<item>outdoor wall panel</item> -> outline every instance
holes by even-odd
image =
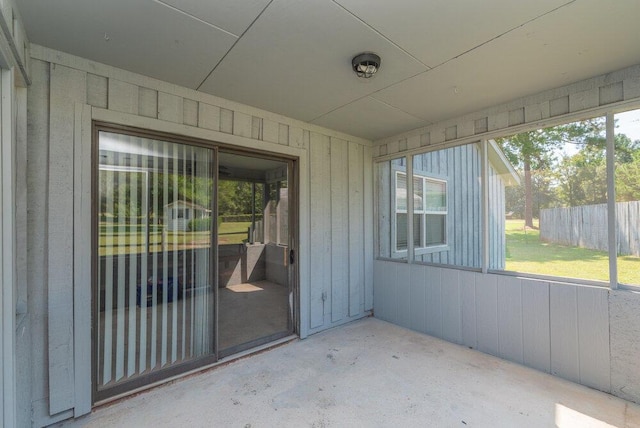
[[[577,294],[575,286],[556,284],[551,284],[550,289],[550,318],[551,340],[551,373],[564,378],[578,383],[580,379],[579,372],[579,359],[577,313]]]
[[[73,184],[74,158],[73,147],[74,135],[75,103],[86,103],[86,72],[62,66],[52,65],[50,69],[50,147],[48,189],[49,193],[48,212],[48,240],[49,244],[48,267],[48,317],[49,387],[50,413],[54,414],[72,408],[74,404],[74,368],[73,351],[74,347],[73,326],[73,262],[74,188]]]
[[[329,295],[331,278],[330,239],[330,198],[329,173],[326,165],[330,165],[330,143],[329,138],[312,132],[311,138],[309,175],[310,173],[310,192],[313,196],[310,200],[310,240],[313,244],[310,249],[310,286],[311,298],[310,303],[311,329],[323,326],[325,314],[330,307]]]
[[[304,336],[364,316],[373,308],[374,283],[373,262],[373,217],[372,152],[368,141],[173,85],[44,48],[35,46],[36,80],[29,90],[29,166],[40,165],[30,169],[28,203],[36,207],[27,221],[43,229],[28,238],[29,263],[35,267],[30,271],[29,292],[35,296],[30,302],[33,333],[33,418],[37,425],[47,425],[74,415],[74,408],[89,398],[78,384],[84,382],[78,370],[85,370],[90,357],[90,342],[84,338],[75,344],[78,329],[91,323],[85,313],[92,303],[82,293],[74,294],[74,287],[81,286],[83,262],[74,273],[74,246],[81,241],[74,229],[81,214],[76,212],[85,202],[75,199],[77,189],[87,183],[73,183],[85,173],[76,168],[75,162],[87,162],[85,149],[91,150],[91,119],[234,145],[250,150],[254,148],[299,157],[301,206],[299,260],[301,303],[300,333]],[[126,376],[132,369],[131,360],[114,361],[114,373]],[[158,353],[158,360],[172,360],[180,350],[168,342],[166,354]],[[120,349],[130,349],[128,336],[113,342]],[[334,261],[340,282],[331,292]],[[332,235],[332,224],[342,225],[341,234]],[[86,412],[85,404],[76,409],[76,416]],[[333,178],[328,166],[333,162],[337,176]],[[80,151],[74,152],[74,140],[80,142]],[[337,153],[332,156],[330,149],[332,139]],[[37,262],[38,250],[46,260]],[[48,267],[47,271],[38,273],[39,266]],[[167,331],[176,327],[168,322]],[[157,328],[163,328],[161,316]],[[76,305],[86,306],[77,311]]]
[[[454,269],[443,269],[441,274],[442,330],[442,336],[444,339],[454,343],[462,343],[461,306],[459,271]]]
[[[476,306],[475,302],[476,296],[476,287],[475,285],[476,277],[475,273],[466,271],[460,271],[461,312],[462,332],[462,344],[472,348],[477,348],[477,334],[476,325],[477,327]]]
[[[401,326],[409,328],[411,324],[411,280],[412,266],[408,264],[403,264],[398,266],[397,275],[397,285],[395,289],[394,297],[396,302],[396,323]]]
[[[480,275],[476,277],[476,285],[475,289],[476,303],[477,335],[478,345],[477,349],[486,353],[497,356],[499,352],[498,336],[497,277],[490,275]]]
[[[522,305],[523,339],[524,364],[542,371],[549,373],[551,369],[550,350],[550,338],[549,285],[547,282],[532,280],[523,280],[522,285]]]
[[[333,323],[347,317],[349,298],[349,266],[348,217],[348,186],[344,186],[348,181],[348,147],[345,141],[337,139],[331,139],[330,150],[330,182],[331,196],[330,200],[331,216],[330,227],[331,251],[330,255],[331,269],[331,319]]]
[[[522,293],[521,280],[517,278],[503,276],[498,278],[497,286],[498,296],[498,316],[499,356],[508,360],[520,363],[524,363],[523,338],[522,330],[523,326]]]
[[[425,270],[421,265],[411,265],[410,270],[410,291],[409,295],[410,303],[410,321],[409,328],[418,331],[425,331],[426,313],[425,301],[426,297]]]
[[[442,318],[443,320],[442,293],[441,273],[443,269],[435,267],[425,267],[426,299],[426,325],[425,332],[436,337],[442,337],[443,331]]]

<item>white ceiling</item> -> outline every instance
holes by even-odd
[[[378,139],[503,102],[640,63],[640,1],[636,0],[518,0],[215,0],[16,0],[32,42],[76,55],[370,139]],[[364,51],[377,52],[383,60],[379,73],[370,80],[358,79],[351,70],[350,58]]]

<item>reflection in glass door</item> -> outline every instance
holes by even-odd
[[[210,149],[103,131],[98,132],[99,153],[96,189],[98,196],[95,226],[97,288],[94,299],[96,304],[94,362],[96,399],[102,399],[163,377],[204,358],[214,356],[214,315],[212,227],[214,184],[214,151]]]
[[[219,156],[218,215],[219,232],[218,237],[218,331],[219,355],[227,355],[265,343],[292,333],[291,310],[292,297],[289,270],[289,212],[288,162],[222,152]]]

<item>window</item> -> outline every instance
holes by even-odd
[[[406,260],[408,243],[407,234],[407,209],[406,158],[402,158],[376,163],[377,201],[377,210],[378,214],[377,223],[378,240],[377,251],[378,257]]]
[[[527,131],[501,138],[409,155],[376,164],[378,257],[406,260],[412,254],[410,262],[465,267],[497,272],[513,272],[534,277],[569,278],[595,283],[608,283],[640,287],[640,121],[640,109],[619,112],[608,111],[607,115]]]
[[[413,182],[414,205],[413,210],[413,242],[416,251],[439,245],[446,245],[447,190],[446,180],[432,178],[414,173]],[[396,171],[396,251],[407,250],[407,203],[406,199],[407,187],[406,173]]]
[[[492,220],[504,224],[504,230],[490,241],[491,255],[489,268],[538,275],[605,281],[609,281],[609,271],[607,214],[607,188],[605,116],[588,119],[525,132],[495,140],[521,179],[520,183],[512,182],[505,187],[503,194],[495,192],[491,195],[490,203],[504,205],[508,218]],[[490,169],[490,184],[497,180],[505,182],[504,173]]]

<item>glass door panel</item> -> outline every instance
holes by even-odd
[[[214,184],[213,167],[213,150],[209,149],[104,131],[98,133],[99,157],[98,161],[96,238],[97,252],[97,281],[95,326],[96,396],[100,398],[119,393],[118,385],[126,384],[128,389],[153,380],[156,372],[166,375],[166,371],[214,354],[214,308],[212,249],[211,245]]]
[[[219,153],[218,226],[218,283],[219,291],[218,314],[218,335],[220,355],[227,355],[291,334],[290,310],[289,255],[289,229],[288,166],[287,162],[229,153]]]

